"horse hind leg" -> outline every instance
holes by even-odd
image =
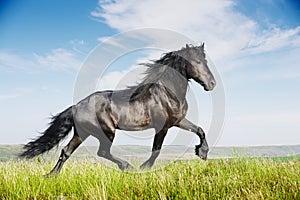
[[[111,148],[115,133],[105,132],[105,135],[103,135],[100,137],[98,137],[99,143],[100,141],[100,146],[97,155],[99,156],[109,160],[117,164],[118,166],[122,171],[127,170],[133,169],[133,166],[126,161],[112,155],[110,151],[111,151]]]
[[[78,132],[77,132],[75,128],[74,130],[74,135],[73,137],[67,145],[62,149],[59,159],[56,164],[54,168],[45,176],[48,176],[54,174],[58,174],[63,166],[63,165],[65,162],[77,148],[77,147],[87,138],[80,135],[79,137]]]

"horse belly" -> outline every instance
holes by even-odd
[[[143,130],[147,129],[151,127],[151,120],[149,116],[145,115],[139,115],[132,113],[132,115],[128,116],[122,116],[122,117],[118,124],[117,123],[119,129],[133,131]]]
[[[114,113],[113,111],[115,117],[114,117],[116,125],[116,128],[124,130],[133,131],[144,130],[150,128],[151,128],[151,119],[147,110],[143,109],[138,109],[134,107],[126,107],[128,106],[117,109]]]

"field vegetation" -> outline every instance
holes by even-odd
[[[46,178],[43,175],[50,171],[55,163],[52,161],[44,161],[40,159],[35,159],[31,161],[8,161],[0,163],[0,199],[236,199],[300,199],[300,159],[296,156],[289,159],[272,159],[250,158],[218,159],[205,161],[197,160],[188,160],[176,161],[156,170],[146,172],[146,171],[135,170],[128,172],[123,172],[99,162],[92,162],[89,160],[80,160],[72,159],[67,162],[59,175]]]

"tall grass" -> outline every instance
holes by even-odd
[[[42,175],[47,173],[55,163],[49,162],[41,163],[37,160],[33,161],[12,162],[14,161],[0,163],[0,199],[300,199],[300,159],[295,159],[284,161],[278,161],[262,159],[232,159],[230,160],[212,160],[205,162],[198,160],[184,161],[173,163],[164,168],[159,169],[151,172],[142,172],[137,170],[133,172],[122,172],[118,170],[110,168],[100,163],[84,161],[68,161],[59,175],[48,178],[44,178]]]

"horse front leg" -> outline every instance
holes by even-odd
[[[159,156],[162,145],[168,129],[163,129],[159,131],[155,134],[152,150],[152,153],[149,159],[144,162],[140,167],[141,169],[150,168],[152,167],[154,163],[158,156]]]
[[[197,126],[185,118],[179,122],[176,126],[185,130],[191,131],[192,132],[196,134],[200,139],[200,144],[195,146],[195,154],[201,158],[201,159],[206,160],[209,149],[205,136],[205,134],[201,127]]]

